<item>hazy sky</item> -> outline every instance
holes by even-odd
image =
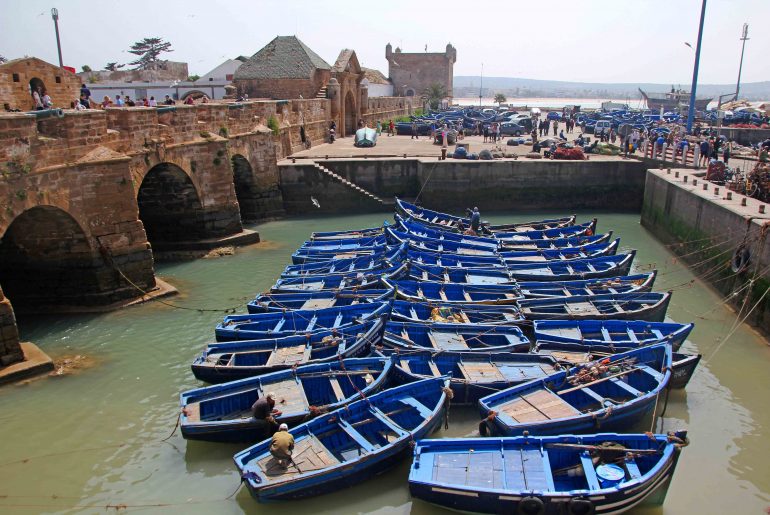
[[[10,59],[30,54],[57,63],[51,8],[57,6],[65,65],[101,69],[108,61],[128,62],[132,56],[125,51],[133,42],[147,36],[160,36],[172,42],[174,50],[167,58],[189,63],[190,73],[203,74],[227,58],[255,53],[277,35],[296,35],[332,65],[342,47],[354,48],[362,65],[388,71],[383,49],[388,41],[408,52],[442,51],[449,41],[458,49],[454,75],[479,75],[483,61],[484,75],[592,82],[654,82],[690,85],[694,52],[683,43],[688,40],[695,48],[701,0],[547,0],[531,1],[369,0],[365,1],[321,0],[183,0],[134,0],[118,2],[110,0],[0,0],[0,54]],[[748,82],[770,80],[770,29],[770,0],[708,0],[699,83],[731,83],[736,80],[740,50],[739,36],[744,21],[750,25],[742,80]]]

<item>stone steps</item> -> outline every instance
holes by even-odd
[[[323,99],[327,98],[327,86],[323,86],[317,93],[315,98],[319,99]]]
[[[348,180],[322,165],[313,162],[313,166],[325,174],[331,177],[352,189],[370,198],[383,205],[390,205],[394,203],[386,201],[378,197],[372,193]]]

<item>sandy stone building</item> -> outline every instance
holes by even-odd
[[[80,80],[74,73],[34,57],[12,60],[0,65],[0,104],[8,103],[12,108],[24,111],[33,110],[34,106],[32,95],[33,89],[42,88],[51,96],[54,107],[68,108],[73,100],[79,98]]]
[[[390,42],[386,46],[386,58],[389,64],[389,77],[394,87],[394,95],[399,96],[419,96],[429,87],[434,84],[440,84],[445,87],[449,98],[453,97],[453,66],[456,61],[456,49],[449,43],[444,53],[403,53],[399,47],[393,52]]]

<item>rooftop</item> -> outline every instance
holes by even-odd
[[[331,70],[331,66],[295,36],[278,36],[256,53],[239,67],[235,74],[234,79],[304,79],[311,78],[316,69]]]

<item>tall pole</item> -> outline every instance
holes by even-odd
[[[482,105],[482,99],[483,79],[483,61],[481,64],[480,87],[479,92],[479,107],[483,106]]]
[[[748,24],[744,23],[743,27],[741,41],[742,39],[742,48],[738,76],[735,95],[735,100],[737,100],[739,95],[741,74],[742,70],[742,65],[744,54],[745,48],[745,44],[748,39]]]
[[[702,5],[697,42],[691,89],[687,123],[687,133],[691,133],[695,115],[695,104],[697,83],[701,46],[703,29],[705,17],[706,4],[706,0],[702,0]]]
[[[56,8],[52,8],[51,11],[52,18],[54,22],[55,28],[57,46],[59,62],[59,66],[63,68],[63,63],[59,32],[58,23],[58,11]]]

